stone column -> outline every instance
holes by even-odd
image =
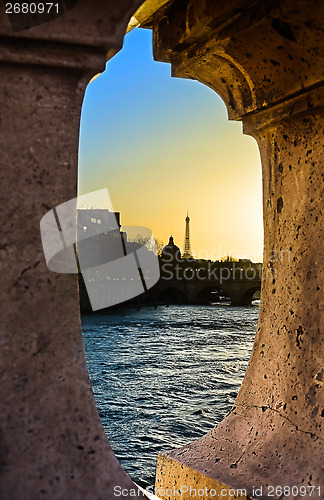
[[[1,199],[0,214],[1,219],[0,264],[1,270],[0,307],[0,497],[4,500],[34,500],[44,498],[70,500],[112,498],[114,485],[133,488],[133,484],[120,466],[111,449],[98,416],[86,367],[81,333],[77,281],[75,276],[59,275],[48,270],[42,251],[39,223],[43,215],[57,205],[76,196],[78,143],[80,112],[85,88],[90,78],[104,68],[108,49],[120,49],[127,22],[141,1],[102,2],[98,0],[84,0],[67,14],[40,26],[13,34],[1,2],[0,33],[0,59],[1,63],[0,98]]]
[[[302,497],[306,486],[307,496],[313,488],[319,497],[318,487],[323,487],[324,392],[323,387],[324,375],[323,306],[323,185],[323,74],[320,70],[320,58],[323,54],[323,39],[320,28],[323,17],[323,5],[316,1],[247,2],[235,1],[226,3],[203,0],[183,2],[175,1],[165,15],[154,21],[155,59],[171,63],[173,76],[197,79],[214,89],[225,101],[230,119],[242,120],[245,133],[253,135],[259,144],[262,162],[265,247],[260,317],[251,359],[234,407],[220,425],[198,440],[179,449],[160,453],[158,460],[156,485],[163,498],[178,498],[162,494],[170,486],[216,489],[219,495],[224,487],[223,498],[232,498],[229,487],[242,489],[244,494],[260,498],[272,493],[271,486],[287,486],[286,490],[274,489],[274,497]],[[181,498],[193,498],[189,491]]]

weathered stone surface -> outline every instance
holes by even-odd
[[[247,497],[243,489],[239,490],[232,488],[228,485],[205,475],[186,465],[161,454],[159,458],[156,480],[156,486],[155,493],[160,498],[181,498],[181,500],[188,500],[194,498],[200,498],[205,499],[221,497],[223,500],[238,499],[245,500]]]
[[[107,499],[113,497],[114,484],[132,489],[132,482],[120,466],[111,449],[98,416],[86,367],[80,324],[77,282],[76,277],[52,273],[46,266],[41,243],[39,225],[43,215],[57,205],[76,196],[78,140],[80,113],[85,87],[91,76],[104,69],[107,48],[120,47],[128,19],[139,5],[140,1],[106,2],[80,1],[80,11],[77,6],[67,16],[13,36],[1,2],[0,45],[1,72],[0,87],[1,159],[0,182],[1,189],[0,296],[0,498],[4,500],[71,499]]]
[[[281,2],[250,2],[245,0],[227,2],[224,10],[223,2],[207,0],[192,1],[178,0],[171,5],[170,13],[154,22],[154,56],[156,60],[172,63],[172,76],[197,79],[217,91],[226,103],[230,119],[239,119],[248,112],[271,105],[312,86],[319,85],[323,74],[323,50],[324,40],[321,21],[324,15],[322,3],[316,0],[307,2],[288,0]]]
[[[173,63],[173,75],[195,78],[212,87],[223,97],[231,118],[243,120],[245,132],[255,136],[259,144],[263,167],[265,235],[265,263],[269,272],[263,283],[261,315],[255,345],[244,383],[231,413],[218,427],[196,442],[165,454],[159,461],[157,484],[161,488],[183,483],[186,475],[197,485],[244,487],[253,494],[253,485],[323,485],[322,455],[324,406],[323,397],[323,341],[320,332],[323,303],[323,251],[320,245],[323,228],[323,169],[319,146],[323,136],[320,57],[322,40],[320,28],[322,3],[318,1],[287,0],[271,2],[192,0],[174,0],[169,12],[153,19],[155,58]],[[6,500],[47,498],[58,499],[112,499],[115,484],[131,489],[132,484],[112,453],[97,414],[86,369],[79,320],[76,279],[51,273],[46,267],[40,242],[39,221],[45,212],[76,195],[77,155],[79,118],[84,89],[89,78],[104,67],[106,51],[120,49],[128,20],[140,4],[139,0],[100,1],[80,0],[79,5],[63,16],[47,23],[12,35],[9,22],[0,4],[1,118],[1,237],[0,395],[2,406],[0,417],[0,497]],[[280,258],[269,260],[277,251]]]
[[[244,381],[232,410],[220,425],[202,438],[179,449],[162,453],[158,461],[157,488],[165,488],[175,484],[186,484],[187,466],[195,472],[196,486],[214,485],[219,493],[223,483],[235,488],[246,488],[248,495],[253,495],[253,487],[263,486],[263,497],[267,496],[269,486],[323,486],[324,393],[323,388],[324,345],[323,336],[323,242],[323,93],[320,55],[323,51],[323,37],[320,38],[323,9],[318,2],[291,1],[267,3],[240,2],[240,9],[231,9],[226,20],[222,17],[221,2],[173,2],[171,14],[154,21],[155,58],[171,62],[173,75],[198,79],[216,90],[224,98],[230,118],[243,120],[244,132],[256,137],[262,158],[265,244],[264,251],[264,278],[262,286],[260,318],[252,354]],[[293,498],[291,490],[286,498]]]

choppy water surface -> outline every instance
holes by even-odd
[[[88,367],[99,414],[112,446],[119,460],[132,479],[143,484],[147,482],[153,485],[157,453],[161,450],[177,447],[203,435],[222,419],[231,408],[243,378],[250,355],[255,334],[259,310],[257,306],[247,307],[220,306],[177,306],[153,308],[145,308],[139,311],[127,309],[106,315],[90,315],[82,317],[82,326]]]

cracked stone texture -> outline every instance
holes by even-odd
[[[43,215],[57,205],[76,196],[78,140],[81,105],[86,84],[93,75],[104,69],[107,49],[120,47],[128,20],[141,2],[133,1],[104,2],[81,0],[80,5],[64,16],[39,27],[13,35],[1,2],[0,29],[0,57],[2,65],[0,85],[1,204],[0,213],[2,232],[0,247],[1,286],[0,291],[0,496],[1,500],[74,499],[108,499],[113,497],[113,487],[117,484],[131,489],[133,485],[113,454],[98,416],[86,367],[80,323],[77,282],[76,276],[54,274],[47,269],[42,249],[39,224]]]
[[[320,117],[320,23],[322,3],[314,1],[251,2],[247,1],[175,0],[171,18],[154,21],[155,58],[172,62],[173,75],[196,78],[218,91],[227,105],[230,117],[243,120],[246,132],[255,136],[259,142],[264,172],[266,266],[271,249],[289,251],[293,260],[269,262],[270,278],[263,282],[261,317],[254,350],[244,383],[232,412],[218,428],[193,444],[170,453],[163,479],[159,468],[157,480],[165,484],[183,479],[184,462],[197,472],[197,481],[218,477],[234,486],[250,486],[254,478],[263,483],[284,479],[284,484],[323,482],[321,455],[323,407],[323,344],[319,332],[322,308],[323,254],[318,238],[322,229],[323,173],[319,150],[322,133]],[[62,17],[14,35],[0,4],[1,114],[1,238],[0,393],[2,408],[0,419],[0,497],[4,499],[89,499],[111,498],[114,484],[132,487],[129,479],[119,466],[110,448],[98,417],[86,369],[80,326],[76,279],[54,274],[46,269],[40,241],[39,222],[45,212],[76,195],[77,153],[79,116],[85,86],[90,77],[104,67],[106,50],[120,48],[128,19],[141,2],[133,0],[116,1],[80,0],[79,5]]]
[[[214,487],[219,491],[225,485],[236,488],[246,488],[248,495],[253,495],[253,486],[264,486],[262,497],[267,498],[267,485],[324,486],[323,446],[324,432],[324,392],[323,287],[323,203],[324,195],[323,142],[323,74],[320,56],[323,52],[323,5],[316,1],[248,2],[229,2],[223,11],[223,2],[176,0],[162,18],[154,21],[155,59],[172,63],[172,75],[197,79],[215,89],[224,99],[230,118],[243,120],[244,133],[254,136],[259,146],[263,169],[264,245],[264,267],[259,324],[248,369],[234,406],[229,415],[207,435],[181,448],[160,453],[158,460],[156,486],[164,490],[175,484]],[[177,496],[160,495],[167,499]]]

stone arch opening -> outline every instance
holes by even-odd
[[[249,305],[254,301],[252,300],[256,300],[260,299],[260,287],[258,286],[256,287],[254,286],[249,289],[245,291],[243,295],[241,300],[242,304],[246,304]]]
[[[192,244],[196,258],[217,260],[233,252],[235,258],[251,258],[255,262],[262,259],[261,174],[259,153],[254,140],[242,134],[241,124],[228,121],[223,101],[214,93],[199,82],[186,79],[170,78],[170,65],[157,63],[151,56],[151,30],[141,29],[128,34],[125,39],[124,48],[107,63],[106,71],[89,85],[83,106],[81,137],[79,189],[81,194],[87,190],[108,187],[115,210],[120,210],[122,225],[140,219],[166,245],[172,231],[176,245],[183,247],[185,211],[181,208],[186,202],[191,208]],[[102,97],[102,103],[92,97],[96,93]],[[86,112],[90,118],[86,120]]]
[[[157,298],[157,303],[161,302],[168,304],[183,304],[187,301],[186,299],[186,295],[183,291],[178,289],[175,287],[170,287],[167,289],[162,291]],[[237,210],[236,216],[234,216],[232,220],[230,225],[232,226],[233,230],[238,231],[238,225],[244,225],[244,220],[248,219],[248,217],[242,217],[240,224],[238,221],[239,214],[242,215],[243,207],[244,203],[241,203],[241,208]],[[228,212],[231,202],[227,199],[220,204],[215,211],[220,219],[222,216],[222,210],[225,206]],[[208,178],[203,180],[202,186],[210,185],[211,181],[211,176],[209,171]],[[237,181],[237,185],[241,183],[236,180],[230,184],[232,188],[230,191],[230,195],[233,196],[233,189],[235,192],[234,185]],[[226,118],[225,119],[225,115],[224,111],[223,104],[221,104],[222,112],[222,126]],[[227,295],[222,288],[216,289],[220,291],[225,293],[221,296],[225,298]],[[225,255],[226,250],[222,249],[218,257],[222,257],[223,252]],[[91,170],[91,174],[94,178],[96,175],[92,166]],[[124,214],[122,209],[121,212],[121,218],[123,221]],[[212,100],[217,99],[217,96],[213,95],[211,97]],[[176,169],[172,169],[172,175],[175,175]],[[114,202],[114,207],[117,211],[119,208],[119,206],[116,206]],[[202,265],[207,268],[207,261]],[[169,195],[168,199],[172,199],[174,197],[171,195]],[[99,79],[94,81],[94,84],[97,84]],[[247,180],[247,190],[250,183]],[[242,136],[241,131],[239,131],[240,138]],[[241,184],[238,188],[239,189],[243,188]],[[218,156],[214,151],[214,157]],[[182,228],[181,226],[181,240],[182,238]],[[158,199],[158,195],[156,194],[155,198]],[[187,141],[194,143],[194,138],[192,141]],[[204,193],[204,198],[206,198],[206,193]],[[244,185],[244,179],[241,179]],[[228,266],[228,270],[230,271],[230,266]],[[217,178],[215,175],[215,183]],[[145,225],[147,223],[141,222]],[[102,186],[98,185],[97,188]],[[202,128],[200,125],[200,131]],[[237,129],[239,127],[233,127]],[[202,171],[201,167],[199,171]],[[212,289],[215,289],[214,285]],[[239,258],[240,254],[237,255]],[[188,296],[192,294],[187,294]],[[214,296],[210,298],[215,298]],[[109,168],[106,169],[109,171]],[[158,187],[161,189],[161,186]],[[232,201],[234,206],[233,199]],[[214,119],[214,117],[211,118]],[[212,137],[209,138],[212,139]],[[200,189],[203,190],[203,188]],[[117,199],[118,202],[118,196]],[[174,223],[172,225],[174,226]],[[174,230],[174,227],[172,229]],[[199,264],[196,265],[199,266]]]

